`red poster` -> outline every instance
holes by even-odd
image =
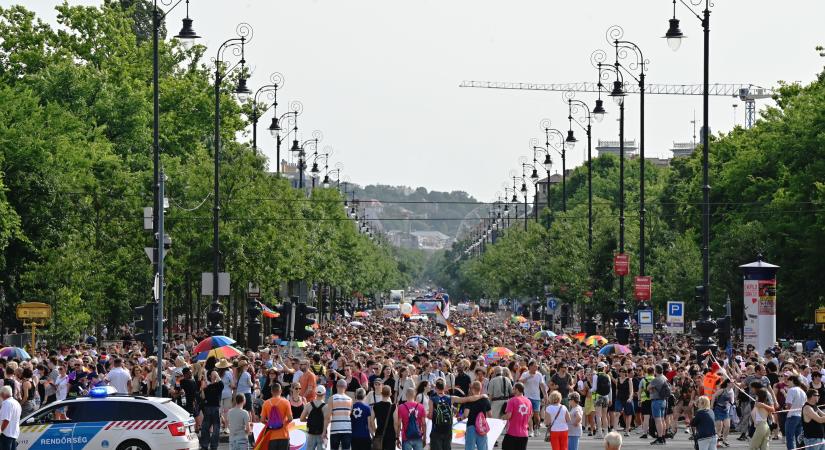
[[[758,312],[759,316],[768,315],[776,315],[776,280],[758,280],[758,287],[759,299]]]
[[[629,272],[629,254],[619,253],[614,256],[614,273],[619,276],[626,276]]]
[[[636,276],[634,282],[634,295],[637,300],[642,301],[646,301],[651,299],[652,281],[652,277],[648,276]]]

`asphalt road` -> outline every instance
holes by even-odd
[[[624,437],[623,448],[632,449],[656,449],[663,448],[679,450],[693,450],[693,443],[688,434],[680,431],[679,435],[675,438],[668,441],[666,446],[650,446],[650,439],[639,439],[639,434],[634,432],[628,437]],[[604,450],[604,445],[603,440],[585,436],[580,441],[579,450]],[[528,450],[548,450],[551,444],[544,442],[541,437],[530,438],[528,445]],[[748,448],[747,442],[736,441],[736,436],[732,436],[729,440],[731,449],[744,449]],[[784,448],[784,441],[771,441],[771,447],[779,449]],[[225,450],[229,450],[229,444],[222,444],[218,449]],[[453,445],[453,450],[459,450],[463,448],[457,445]]]

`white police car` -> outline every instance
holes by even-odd
[[[18,445],[19,450],[56,450],[109,449],[113,450],[198,449],[199,443],[194,429],[195,421],[188,412],[167,398],[112,395],[109,387],[93,388],[89,396],[52,403],[22,419]]]

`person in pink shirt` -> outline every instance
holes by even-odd
[[[533,413],[531,400],[524,396],[524,387],[523,383],[519,382],[514,385],[514,396],[507,402],[502,419],[507,420],[507,431],[502,442],[502,450],[526,450],[528,441],[528,431],[530,419]]]

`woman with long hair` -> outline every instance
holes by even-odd
[[[775,408],[768,404],[768,394],[765,388],[760,388],[756,393],[756,401],[751,411],[751,418],[755,431],[751,439],[749,446],[750,450],[768,450],[770,439],[770,428],[767,421],[771,414],[775,413]]]

